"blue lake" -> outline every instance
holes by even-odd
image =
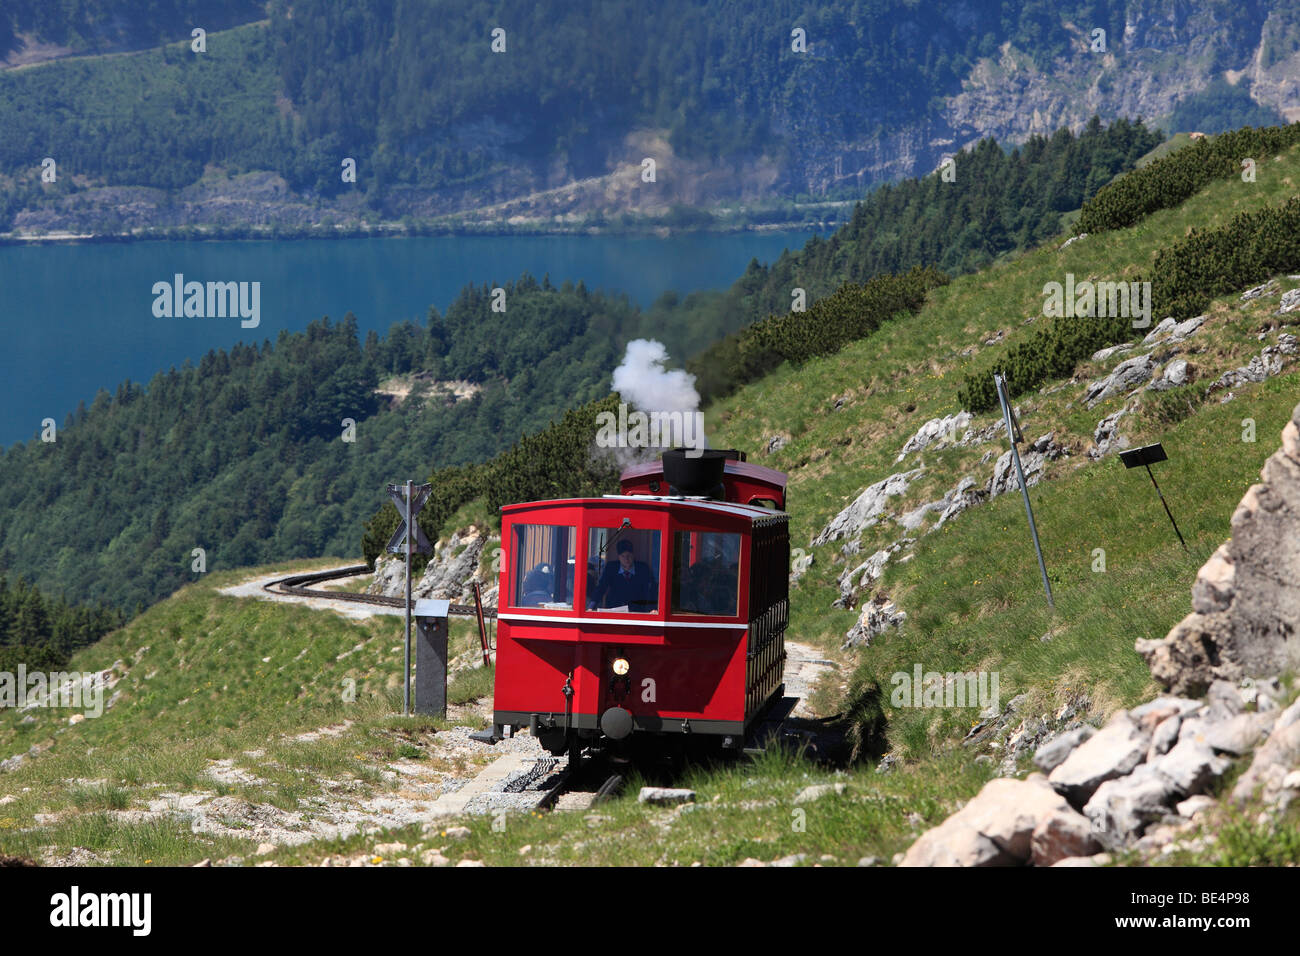
[[[37,436],[43,418],[53,418],[59,426],[80,400],[90,403],[99,388],[113,390],[125,379],[147,383],[154,373],[239,342],[274,341],[281,330],[298,330],[324,315],[336,320],[353,311],[362,330],[383,330],[406,318],[423,325],[430,305],[443,312],[466,284],[502,284],[527,271],[540,280],[547,273],[554,284],[582,279],[590,288],[624,293],[644,308],[669,288],[683,293],[730,286],[753,257],[769,263],[785,249],[803,246],[811,231],[669,237],[444,237],[385,239],[0,246],[0,325],[4,338],[3,413],[0,417],[0,447]],[[153,311],[155,282],[171,283],[178,272],[191,282],[260,282],[260,325],[243,329],[239,318],[157,318]]]

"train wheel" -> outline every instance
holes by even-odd
[[[562,732],[541,733],[538,738],[542,748],[554,756],[561,756],[565,754],[568,747],[568,740]]]
[[[577,768],[580,764],[583,747],[580,739],[576,733],[570,736],[568,751],[569,763],[570,768]]]

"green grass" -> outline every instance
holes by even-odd
[[[1276,297],[1243,305],[1234,294],[1210,305],[1210,319],[1184,351],[1200,378],[1187,386],[1147,398],[1120,428],[1134,445],[1162,440],[1171,458],[1158,474],[1192,554],[1184,555],[1143,472],[1126,473],[1115,456],[1093,464],[1084,455],[1098,421],[1122,406],[1120,397],[1088,409],[1078,400],[1084,383],[1100,377],[1127,355],[1079,366],[1074,383],[1053,382],[1015,402],[1029,440],[1051,431],[1073,454],[1048,467],[1049,480],[1030,491],[1058,609],[1047,609],[1019,494],[1007,495],[962,514],[936,534],[921,537],[908,564],[890,564],[874,590],[888,594],[910,615],[906,626],[847,656],[859,679],[889,688],[889,675],[920,663],[927,671],[997,670],[1003,699],[1028,692],[1032,706],[1046,712],[1085,694],[1097,719],[1156,690],[1132,644],[1139,637],[1162,637],[1189,609],[1190,586],[1199,566],[1229,534],[1229,516],[1269,455],[1300,396],[1300,378],[1295,371],[1257,386],[1244,386],[1227,406],[1206,387],[1221,371],[1246,364],[1263,346],[1256,332],[1275,324]],[[835,653],[858,612],[832,609],[836,575],[908,533],[888,518],[863,534],[858,556],[843,558],[839,542],[813,549],[809,540],[866,486],[893,473],[921,466],[927,472],[890,510],[900,514],[941,496],[967,474],[982,485],[993,469],[980,458],[1006,449],[1002,440],[964,449],[928,449],[895,463],[903,443],[928,419],[958,412],[957,385],[968,370],[1029,334],[1047,281],[1130,276],[1146,272],[1158,249],[1195,228],[1218,225],[1244,210],[1282,202],[1298,190],[1300,149],[1269,159],[1257,184],[1220,181],[1176,209],[1161,211],[1136,226],[1058,248],[1056,242],[935,290],[917,317],[901,320],[825,359],[782,368],[707,410],[708,432],[717,446],[752,449],[754,460],[788,472],[793,545],[814,555],[815,563],[793,588],[791,636]],[[909,759],[925,761],[965,733],[977,710],[889,710],[888,745]],[[790,439],[771,457],[760,452],[774,434]],[[1255,420],[1256,442],[1242,441],[1245,418]],[[971,427],[986,428],[1001,415],[978,415]],[[1105,573],[1092,571],[1098,549],[1105,549]],[[982,343],[1001,329],[1006,335],[993,346]],[[1282,276],[1281,291],[1298,284]]]
[[[463,704],[489,696],[493,693],[495,669],[493,665],[469,667],[460,671],[450,680],[448,687],[448,702],[452,704]]]
[[[8,712],[0,715],[0,752],[7,756],[38,747],[41,753],[0,777],[0,795],[17,798],[0,809],[0,853],[38,857],[48,848],[82,847],[115,863],[183,862],[248,850],[242,843],[218,840],[153,820],[132,821],[129,816],[163,793],[213,793],[293,811],[327,795],[341,781],[362,795],[386,791],[395,785],[383,772],[389,761],[426,755],[422,744],[451,724],[427,717],[401,717],[402,618],[394,615],[351,621],[331,612],[220,595],[216,590],[253,574],[247,570],[212,573],[75,656],[68,670],[104,670],[118,663],[120,699],[100,716],[71,725],[65,710],[33,710],[31,724]],[[485,688],[481,668],[466,668],[452,685],[457,703],[471,702]],[[477,627],[472,621],[453,619],[450,650],[453,656],[477,649]],[[231,760],[235,776],[219,782],[212,776],[218,760]],[[278,566],[276,570],[337,563],[324,559]],[[339,732],[299,741],[323,728]]]
[[[372,857],[374,844],[394,840],[408,844],[401,854],[417,864],[423,851],[440,848],[450,861],[477,860],[493,866],[546,865],[646,866],[735,865],[750,857],[765,861],[802,854],[802,864],[853,865],[869,855],[886,864],[911,843],[921,830],[940,821],[989,778],[981,767],[947,756],[923,773],[908,772],[880,775],[867,768],[832,774],[795,753],[776,751],[759,758],[692,770],[679,784],[696,790],[696,802],[683,808],[654,807],[636,802],[642,779],[630,778],[622,796],[586,812],[519,814],[452,821],[425,834],[412,827],[375,837],[328,841],[281,851],[271,858],[282,864],[318,863],[326,856]],[[846,791],[799,803],[794,800],[805,787],[823,783],[844,783]],[[469,826],[469,837],[458,841],[445,835],[454,822]]]

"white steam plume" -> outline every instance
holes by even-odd
[[[694,386],[695,376],[683,370],[666,370],[664,366],[668,359],[667,347],[655,340],[637,339],[629,342],[622,362],[615,370],[612,377],[613,387],[627,404],[647,412],[695,412],[699,409],[700,396]]]

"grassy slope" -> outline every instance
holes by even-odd
[[[1170,428],[1146,402],[1121,428],[1134,444],[1160,439],[1171,454],[1159,475],[1193,553],[1179,549],[1144,475],[1126,473],[1113,457],[1087,464],[1083,454],[1097,421],[1120,406],[1117,398],[1088,411],[1077,402],[1080,391],[1118,358],[1017,402],[1029,439],[1051,430],[1073,450],[1032,493],[1059,607],[1056,616],[1046,612],[1017,494],[968,511],[918,544],[913,560],[889,567],[880,585],[911,614],[906,627],[846,655],[845,665],[883,682],[895,670],[997,669],[1004,701],[1023,691],[1034,715],[1086,695],[1096,719],[1155,690],[1132,646],[1137,637],[1160,636],[1187,611],[1195,569],[1227,535],[1231,512],[1269,454],[1300,393],[1300,371],[1239,389],[1234,402],[1206,404]],[[233,757],[276,784],[244,795],[251,801],[313,799],[325,778],[350,774],[365,787],[382,789],[384,762],[437,727],[391,717],[399,656],[392,626],[341,621],[332,614],[218,597],[211,588],[227,579],[214,573],[81,655],[75,667],[106,666],[148,644],[142,664],[158,671],[146,686],[138,664],[128,678],[129,696],[105,719],[57,729],[44,714],[37,725],[0,724],[4,753],[54,739],[50,752],[0,779],[0,793],[19,797],[0,809],[0,851],[34,853],[47,844],[88,846],[117,861],[186,860],[249,850],[249,845],[214,845],[181,829],[143,833],[105,816],[105,809],[144,799],[130,788],[157,781],[172,789],[211,787],[201,776],[208,758]],[[900,446],[927,419],[957,411],[956,388],[972,357],[960,352],[1003,329],[1013,343],[1040,308],[1044,281],[1141,273],[1159,247],[1187,231],[1292,195],[1300,169],[1300,150],[1262,165],[1258,184],[1225,182],[1129,230],[1030,253],[938,290],[920,315],[798,370],[785,367],[709,411],[715,444],[759,450],[774,433],[792,439],[779,453],[755,459],[790,471],[795,544],[804,544],[867,484],[920,463],[928,472],[892,509],[895,515],[938,497],[967,473],[983,483],[993,466],[978,459],[1002,443],[923,452],[895,465]],[[503,864],[538,862],[724,864],[796,853],[844,864],[870,854],[886,860],[976,791],[993,771],[955,743],[975,712],[939,709],[889,713],[888,739],[900,765],[887,775],[866,767],[835,775],[788,756],[692,773],[700,804],[691,812],[655,810],[621,799],[593,813],[512,818],[500,833],[478,817],[464,842],[407,830],[278,851],[270,860],[311,863],[326,854],[371,855],[375,843],[395,837],[408,844],[405,856],[445,845],[447,856]],[[1278,300],[1246,305],[1232,297],[1216,302],[1184,356],[1212,374],[1243,364],[1265,344],[1255,337]],[[857,613],[830,609],[842,561],[836,544],[816,550],[816,563],[794,590],[792,636],[834,654]],[[1244,818],[1230,821],[1221,860],[1293,859],[1299,840],[1259,832]],[[346,716],[356,722],[340,741],[304,747],[284,739],[296,730],[336,723]],[[846,794],[809,803],[802,830],[793,798],[806,784],[835,780],[849,784]],[[351,706],[337,702],[335,687],[348,674],[367,679],[375,690]],[[903,535],[888,519],[863,537],[863,555]],[[42,832],[34,813],[80,810]],[[1241,441],[1241,421],[1255,418],[1258,441]],[[336,655],[369,637],[355,661],[337,662]],[[1107,572],[1093,573],[1094,548],[1106,549]],[[105,778],[99,789],[65,782]],[[822,695],[833,706],[837,687]]]
[[[249,572],[213,572],[201,582],[185,588],[74,658],[68,670],[95,671],[119,665],[121,700],[98,717],[69,726],[68,718],[79,711],[35,709],[28,725],[10,711],[0,721],[0,751],[7,756],[40,746],[44,752],[0,778],[0,791],[18,798],[0,808],[0,852],[40,858],[42,846],[82,847],[111,862],[127,864],[191,862],[254,850],[257,840],[193,834],[182,824],[117,819],[114,812],[141,808],[161,795],[213,792],[288,809],[333,797],[341,781],[357,799],[394,789],[384,772],[388,760],[415,754],[444,723],[419,717],[401,718],[402,621],[396,615],[349,621],[331,612],[217,594],[217,589],[242,580]],[[268,782],[254,786],[214,783],[209,774],[213,761],[233,758],[236,765]],[[463,653],[478,643],[472,621],[453,621],[452,654]],[[352,721],[343,734],[301,743],[294,735]],[[45,829],[33,828],[36,814],[64,814]],[[337,559],[278,566],[284,570],[338,564]],[[343,702],[344,680],[356,680],[356,701]],[[449,691],[453,702],[464,697],[455,679]]]

